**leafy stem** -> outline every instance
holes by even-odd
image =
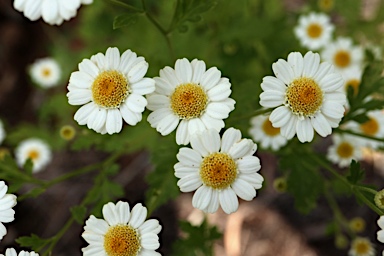
[[[339,128],[335,130],[336,132],[340,133],[344,133],[357,136],[369,139],[374,140],[381,142],[384,142],[384,139],[383,138],[379,138],[363,134],[359,133],[349,130],[344,130]]]

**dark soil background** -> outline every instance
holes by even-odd
[[[272,187],[272,180],[279,175],[275,157],[266,153],[258,154],[262,163],[262,173],[266,179],[266,184],[253,202],[242,202],[238,213],[228,216],[220,211],[208,218],[224,233],[224,238],[215,244],[215,255],[283,256],[294,255],[300,256],[309,255],[334,256],[347,255],[347,250],[336,249],[334,245],[334,237],[325,235],[326,224],[332,219],[332,213],[324,198],[320,198],[318,207],[307,215],[300,214],[293,208],[294,202],[290,195],[276,193]],[[0,117],[10,130],[20,124],[26,122],[35,122],[34,112],[37,99],[33,88],[25,74],[27,66],[37,58],[44,57],[48,54],[46,38],[40,21],[32,23],[12,8],[11,0],[0,0]],[[43,237],[53,236],[62,226],[70,215],[69,208],[79,203],[92,183],[94,176],[90,174],[55,185],[39,197],[25,200],[15,207],[16,213],[15,221],[7,225],[8,233],[0,244],[0,253],[4,253],[6,247],[19,247],[15,241],[17,237],[34,233]],[[172,245],[179,233],[176,220],[180,218],[198,222],[200,214],[191,207],[191,194],[184,194],[174,202],[170,202],[154,212],[152,217],[157,218],[162,222],[163,230],[160,235],[162,255],[170,255]],[[144,179],[146,173],[152,170],[147,151],[121,157],[118,162],[124,169],[115,179],[124,186],[125,192],[131,204],[143,201],[147,186]],[[104,154],[93,151],[79,152],[55,152],[53,161],[44,172],[37,174],[39,178],[48,180],[58,176],[70,169],[78,168],[105,158]],[[383,247],[376,241],[377,224],[378,216],[368,208],[357,204],[354,198],[339,198],[339,203],[343,212],[349,218],[360,216],[366,220],[367,224],[366,230],[362,235],[370,238],[376,245],[379,255]],[[80,236],[84,229],[81,225],[73,224],[70,229],[58,243],[54,251],[54,256],[69,255],[73,256],[81,255],[80,248],[85,247],[86,243]],[[382,187],[383,181],[383,167],[381,155],[364,162],[367,173],[367,181]],[[71,22],[67,22],[62,26],[71,26]],[[238,245],[232,243],[240,240]]]

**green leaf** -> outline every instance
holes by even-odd
[[[82,225],[84,221],[87,209],[85,206],[75,206],[70,209],[73,217],[78,224]]]
[[[48,241],[50,240],[41,238],[40,237],[34,234],[29,235],[31,236],[23,236],[16,239],[16,242],[22,247],[26,247],[30,248],[35,251],[37,251],[44,247],[45,247],[46,244],[50,242]]]
[[[360,182],[364,179],[365,173],[360,167],[360,163],[354,160],[353,159],[350,165],[349,173],[346,178],[350,183],[354,185],[359,183]]]
[[[196,256],[194,255],[213,255],[212,249],[214,241],[221,238],[222,234],[218,231],[216,226],[209,226],[207,221],[206,220],[199,226],[194,226],[190,223],[186,221],[179,222],[181,230],[185,233],[185,238],[180,239],[175,242],[172,247],[174,252],[170,255]]]
[[[133,13],[128,13],[120,15],[115,17],[113,23],[113,29],[117,29],[123,27],[134,25],[137,22],[139,14],[138,12],[131,12]]]
[[[23,168],[27,174],[32,175],[33,166],[33,162],[29,157],[24,164],[23,167]]]

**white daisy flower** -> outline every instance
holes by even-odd
[[[4,129],[2,121],[0,119],[0,146],[3,141],[6,135],[5,129]]]
[[[337,164],[341,168],[349,166],[352,160],[361,160],[363,156],[362,148],[358,140],[357,141],[355,136],[343,135],[334,134],[332,137],[333,144],[328,149],[327,154],[327,158],[333,163]]]
[[[52,157],[50,147],[43,141],[39,139],[35,138],[30,138],[19,143],[19,144],[15,150],[15,157],[17,162],[20,167],[22,167],[28,159],[31,159],[33,163],[33,172],[35,173],[40,171],[50,162]]]
[[[254,141],[260,143],[262,148],[271,148],[275,151],[279,149],[287,143],[287,139],[283,136],[282,136],[280,132],[280,128],[273,127],[271,122],[268,116],[257,116],[250,119],[251,123],[251,128],[249,129],[249,133]]]
[[[7,233],[6,227],[5,227],[3,223],[9,223],[15,220],[14,216],[15,212],[12,208],[16,205],[16,196],[12,194],[6,194],[8,190],[8,186],[6,185],[4,181],[0,181],[0,240],[4,239],[3,238]]]
[[[103,207],[102,212],[105,219],[99,219],[92,215],[89,218],[86,222],[82,236],[89,244],[88,247],[82,248],[83,256],[90,256],[119,255],[151,256],[162,255],[154,251],[160,247],[158,235],[162,228],[157,219],[152,219],[145,221],[147,214],[147,208],[137,203],[130,212],[129,203],[120,201],[116,205],[110,202]]]
[[[344,84],[344,89],[345,93],[347,93],[348,87],[352,87],[354,90],[354,94],[357,95],[359,87],[361,82],[363,71],[363,70],[361,67],[357,66],[353,66],[349,68],[345,70],[346,71],[342,73],[345,83]]]
[[[18,253],[16,251],[14,248],[8,248],[5,253],[5,256],[39,256],[39,254],[33,251],[30,252],[22,251]],[[4,254],[0,254],[0,256],[4,256]]]
[[[358,237],[354,239],[351,244],[351,247],[348,253],[349,256],[374,256],[375,254],[375,250],[372,243],[371,243],[369,239],[361,237]]]
[[[44,88],[49,88],[57,85],[60,79],[61,75],[61,70],[59,64],[53,58],[47,57],[48,58],[37,59],[31,66],[29,72],[31,77],[34,82]]]
[[[67,97],[70,105],[84,105],[75,114],[74,119],[81,125],[87,124],[88,128],[102,134],[109,133],[107,134],[119,133],[123,125],[123,120],[130,125],[135,126],[142,118],[142,114],[147,104],[147,100],[143,95],[151,93],[155,90],[155,83],[153,79],[144,77],[148,69],[148,64],[143,57],[138,57],[135,53],[130,50],[125,51],[121,56],[117,48],[108,48],[105,55],[101,53],[92,56],[91,59],[84,59],[79,65],[79,71],[73,72],[69,81]]]
[[[377,223],[380,229],[381,230],[377,231],[377,240],[382,243],[384,243],[384,216],[380,216],[380,217],[377,221]]]
[[[272,123],[273,127],[279,128],[282,135],[290,140],[296,134],[300,142],[312,141],[314,134],[314,130],[323,137],[331,134],[333,128],[338,127],[340,121],[344,114],[344,105],[346,101],[345,93],[337,91],[343,86],[344,82],[340,73],[334,71],[332,65],[326,62],[320,64],[320,58],[317,53],[307,52],[304,57],[298,52],[293,52],[288,55],[288,61],[280,59],[271,66],[276,77],[272,76],[268,76],[264,77],[261,86],[264,91],[260,96],[260,103],[263,107],[270,108],[275,108],[272,112],[269,118]]]
[[[156,87],[156,91],[147,97],[148,101],[148,109],[153,111],[148,117],[148,121],[151,125],[154,128],[164,136],[169,134],[177,128],[176,133],[176,143],[185,145],[189,143],[192,134],[212,128],[218,131],[225,126],[223,119],[227,118],[229,114],[234,108],[235,101],[228,96],[231,94],[231,85],[228,78],[221,77],[221,73],[215,66],[207,70],[204,61],[195,59],[191,62],[184,58],[176,61],[175,70],[168,66],[160,71],[160,77],[155,77]]]
[[[306,47],[311,50],[317,50],[329,43],[331,39],[333,30],[334,30],[334,26],[331,24],[330,19],[326,14],[320,13],[314,13],[312,12],[307,15],[300,16],[299,21],[297,25],[294,29],[295,36],[297,37],[300,42],[302,46]]]
[[[354,46],[351,39],[349,38],[340,37],[334,42],[328,44],[324,49],[321,54],[321,56],[324,60],[329,62],[333,64],[336,69],[343,71],[355,65],[361,67],[363,59],[363,51],[362,47],[358,46]]]
[[[90,4],[94,1],[92,0],[37,0],[14,0],[13,5],[16,10],[23,12],[24,16],[32,21],[36,21],[41,17],[47,23],[51,25],[61,25],[64,20],[69,20],[76,16],[78,10],[82,4]]]
[[[352,121],[347,124],[346,127],[356,132],[373,137],[380,138],[384,138],[384,114],[382,110],[374,110],[367,113],[369,119],[367,122],[360,124],[356,122]],[[361,137],[355,138],[364,146],[369,147],[373,149],[377,149],[380,147],[384,146],[383,142]]]
[[[219,133],[213,129],[191,136],[191,148],[182,147],[177,155],[178,163],[174,165],[175,171],[175,176],[180,179],[177,184],[182,192],[191,192],[196,190],[192,202],[193,206],[205,212],[212,213],[216,212],[220,206],[228,214],[235,212],[238,208],[239,203],[237,196],[244,200],[249,201],[253,199],[256,195],[256,190],[262,187],[263,178],[258,172],[261,167],[259,158],[252,155],[256,152],[257,146],[251,139],[242,139],[240,130],[229,128],[224,133],[221,140]]]

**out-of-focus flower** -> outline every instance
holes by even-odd
[[[351,244],[351,247],[348,253],[349,256],[374,256],[375,254],[375,250],[372,243],[371,243],[369,239],[361,237],[358,237],[354,239]]]
[[[16,160],[19,166],[22,167],[28,159],[31,159],[33,163],[33,172],[35,173],[40,171],[50,162],[52,157],[50,148],[45,142],[39,139],[35,138],[31,138],[20,142],[20,143],[15,150],[15,154]]]
[[[75,137],[76,133],[76,131],[74,127],[70,125],[64,125],[60,130],[60,137],[63,139],[68,141],[73,139]]]
[[[152,94],[148,96],[148,109],[153,111],[148,117],[148,123],[164,136],[169,134],[177,128],[176,133],[176,143],[186,145],[190,142],[190,136],[198,132],[213,128],[217,131],[224,127],[224,123],[223,119],[227,118],[229,114],[234,108],[235,101],[228,96],[231,94],[231,85],[228,78],[221,77],[221,72],[215,67],[206,70],[205,62],[200,60],[195,59],[191,62],[184,58],[176,61],[175,69],[167,66],[160,71],[160,77],[155,77],[156,85],[156,91]]]
[[[298,52],[293,52],[288,55],[288,61],[280,59],[271,66],[276,77],[272,76],[265,76],[261,85],[263,91],[260,96],[260,104],[266,108],[274,108],[269,118],[272,123],[273,127],[279,128],[282,135],[290,140],[296,133],[300,142],[309,142],[313,140],[314,134],[314,130],[323,137],[332,133],[332,128],[338,127],[345,110],[343,105],[346,103],[346,95],[338,90],[343,86],[344,82],[341,74],[333,70],[332,65],[326,62],[320,63],[320,57],[317,53],[307,52],[304,57]]]
[[[15,211],[11,208],[16,205],[16,201],[17,197],[15,195],[11,194],[7,194],[8,188],[4,181],[0,181],[0,240],[4,239],[3,238],[7,233],[6,227],[5,227],[3,223],[8,223],[14,221],[15,217],[14,219]]]
[[[366,226],[366,223],[364,219],[360,217],[354,217],[356,218],[352,218],[349,222],[349,226],[352,231],[356,233],[358,233],[364,231]]]
[[[334,27],[331,23],[329,18],[326,14],[320,13],[313,13],[313,12],[306,15],[300,16],[297,26],[293,29],[296,37],[300,42],[302,46],[306,47],[310,50],[317,50],[323,47],[329,43],[331,39]]]
[[[138,57],[135,53],[130,50],[126,50],[120,57],[119,49],[110,47],[107,50],[105,55],[101,53],[92,56],[91,59],[84,59],[79,65],[79,71],[73,72],[70,77],[67,96],[70,105],[83,105],[75,114],[74,119],[81,125],[87,124],[88,128],[102,134],[109,133],[107,134],[119,133],[123,126],[123,120],[130,125],[135,126],[142,118],[142,114],[147,104],[147,100],[143,95],[151,93],[155,90],[155,83],[153,79],[144,77],[148,69],[148,64],[143,57]]]
[[[5,253],[5,256],[35,256],[39,256],[39,254],[33,251],[29,252],[23,251],[23,250],[18,253],[16,251],[14,248],[8,248]],[[0,256],[4,256],[3,254],[0,254]]]
[[[43,58],[35,60],[35,61],[30,67],[29,73],[33,82],[44,88],[48,88],[53,87],[57,85],[60,79],[61,74],[61,70],[59,65],[55,59],[48,57],[47,58]]]
[[[4,129],[2,121],[0,119],[0,146],[3,141],[6,135],[5,129]]]
[[[212,213],[216,212],[220,206],[228,214],[237,211],[239,202],[237,196],[244,200],[251,201],[256,195],[256,190],[262,187],[263,178],[258,172],[261,168],[259,159],[253,155],[257,149],[257,145],[251,139],[242,139],[240,130],[229,128],[224,133],[221,139],[217,130],[211,129],[195,135],[191,137],[191,148],[182,147],[177,155],[178,163],[174,165],[175,171],[175,176],[180,179],[177,184],[182,192],[191,192],[196,190],[192,202],[193,206],[205,212]]]
[[[287,143],[287,139],[280,134],[280,129],[272,126],[272,124],[267,116],[258,116],[251,118],[251,126],[249,130],[249,133],[254,141],[260,143],[262,148],[271,148],[275,151],[279,149]]]
[[[355,137],[347,135],[342,135],[334,134],[332,137],[333,144],[328,148],[327,154],[327,158],[332,162],[336,164],[341,168],[349,166],[352,160],[361,160],[363,155],[362,152],[362,147],[359,141]]]
[[[147,208],[137,203],[130,212],[129,203],[120,201],[115,204],[110,202],[104,205],[102,211],[104,219],[99,219],[92,215],[89,218],[86,223],[82,237],[90,244],[82,250],[84,256],[107,255],[127,255],[146,256],[150,255],[157,256],[161,254],[155,251],[160,245],[158,235],[162,228],[156,219],[145,220],[147,216]]]
[[[61,25],[64,20],[69,20],[77,15],[77,10],[80,8],[81,4],[91,4],[94,0],[14,0],[13,5],[16,10],[23,12],[24,16],[32,21],[36,21],[41,17],[47,23],[51,25]]]

